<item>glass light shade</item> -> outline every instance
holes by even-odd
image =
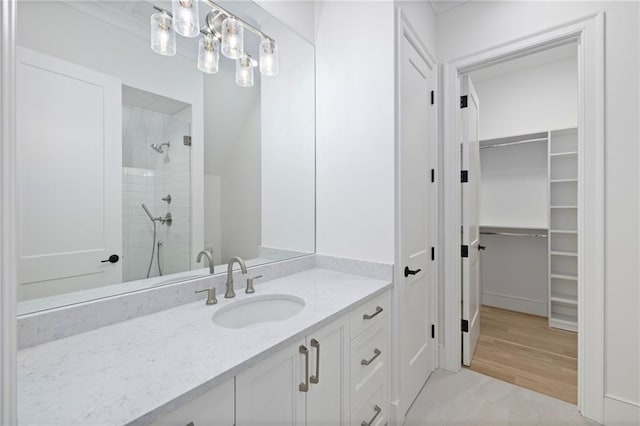
[[[252,87],[254,84],[254,78],[253,65],[252,61],[250,57],[245,55],[236,61],[236,84],[242,87]]]
[[[186,37],[197,37],[200,33],[198,0],[172,0],[172,11],[175,28],[175,31],[179,34]]]
[[[279,72],[278,47],[275,41],[265,38],[260,42],[260,71],[263,75],[268,76],[276,76]]]
[[[172,56],[176,54],[176,37],[172,19],[169,15],[161,12],[152,14],[151,19],[151,49],[162,55],[168,56]]]
[[[216,38],[208,34],[200,39],[198,49],[198,57],[197,66],[200,71],[207,73],[213,74],[218,72],[219,66],[220,47],[219,42]]]
[[[227,17],[222,23],[222,45],[221,50],[223,55],[231,59],[240,59],[244,51],[244,27],[238,20],[232,17]]]

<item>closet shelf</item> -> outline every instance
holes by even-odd
[[[551,292],[551,301],[557,303],[569,305],[577,305],[577,296],[558,293]]]
[[[577,230],[567,230],[553,229],[549,231],[552,233],[559,234],[577,234]]]
[[[558,273],[554,273],[552,272],[550,276],[552,278],[560,279],[577,281],[578,278],[577,275],[562,274]]]
[[[577,257],[578,255],[578,253],[576,252],[564,251],[554,250],[556,251],[552,251],[549,253],[553,256],[560,256]]]
[[[569,205],[565,206],[550,206],[551,209],[575,209],[579,208],[575,205]]]
[[[551,178],[550,183],[577,183],[578,179],[577,178],[573,178],[571,179],[552,179]]]
[[[564,152],[552,153],[548,155],[553,158],[564,157],[577,156],[578,152],[576,151],[572,151],[568,152]]]

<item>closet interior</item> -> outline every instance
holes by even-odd
[[[470,73],[478,95],[479,103],[481,177],[479,203],[480,245],[487,248],[480,255],[481,303],[480,320],[480,336],[470,369],[574,403],[577,398],[577,357],[579,257],[579,222],[581,177],[577,114],[577,70],[576,45],[568,44]]]

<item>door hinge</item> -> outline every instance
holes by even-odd
[[[191,136],[187,135],[186,135],[184,136],[183,137],[183,144],[186,146],[191,146],[192,144],[192,140]]]
[[[461,257],[466,258],[470,257],[469,256],[469,254],[468,245],[462,245],[461,248]]]
[[[431,337],[432,339],[435,338],[435,326],[433,323],[431,326]]]
[[[435,247],[432,246],[431,249],[431,260],[434,261],[435,259]]]
[[[464,183],[468,183],[468,171],[466,170],[462,170],[461,173],[461,182]]]
[[[431,105],[434,105],[435,101],[434,91],[431,91],[430,94]]]
[[[435,169],[431,169],[431,181],[432,183],[435,182]]]
[[[468,332],[469,330],[468,320],[464,320],[464,318],[461,323],[461,328],[462,332]]]
[[[468,96],[466,95],[460,97],[460,108],[467,108],[468,106]]]

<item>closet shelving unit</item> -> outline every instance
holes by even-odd
[[[578,145],[577,128],[568,129],[549,132],[548,144],[549,208],[549,235],[548,240],[549,264],[549,327],[578,332],[578,233],[578,183],[579,179],[578,156]]]

